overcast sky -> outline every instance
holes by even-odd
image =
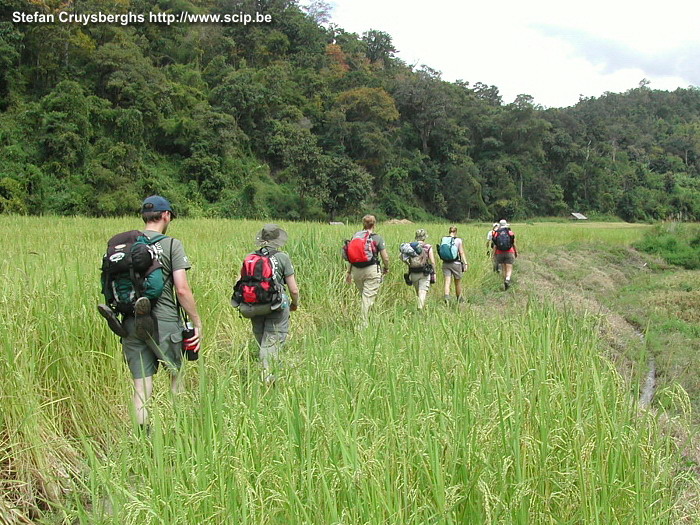
[[[412,65],[425,64],[442,72],[443,79],[450,81],[461,79],[472,84],[479,82],[498,87],[505,103],[510,103],[519,94],[533,95],[535,103],[548,107],[563,107],[575,104],[581,96],[598,96],[607,91],[622,92],[638,86],[643,78],[649,79],[651,89],[671,90],[700,85],[700,0],[665,0],[652,3],[644,0],[588,0],[584,2],[555,0],[325,0],[333,7],[332,22],[348,31],[359,33],[372,29],[390,33],[399,58]],[[300,5],[307,5],[310,0],[301,0]]]

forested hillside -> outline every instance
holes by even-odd
[[[496,87],[469,80],[448,84],[429,66],[412,67],[397,59],[390,35],[373,29],[360,36],[330,24],[322,1],[304,10],[293,0],[149,0],[0,0],[0,209],[1,213],[115,215],[135,213],[143,196],[158,192],[170,198],[185,215],[229,217],[311,219],[355,215],[366,209],[391,217],[443,217],[456,221],[566,214],[570,211],[640,220],[665,218],[672,214],[687,219],[700,219],[700,92],[696,87],[668,92],[653,90],[645,81],[627,92],[586,99],[567,109],[539,108],[527,94],[505,105]],[[198,14],[265,13],[272,23],[231,24],[99,23],[82,24],[13,22],[13,13],[184,13]],[[460,41],[466,52],[488,52]]]

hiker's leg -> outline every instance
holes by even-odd
[[[456,296],[459,300],[462,294],[462,280],[460,279],[455,279],[455,292]]]
[[[419,309],[423,309],[427,296],[427,290],[420,290],[418,293],[418,307]]]
[[[284,308],[264,316],[264,330],[262,340],[260,347],[260,360],[265,370],[269,371],[273,370],[278,366],[279,360],[279,353],[286,339],[289,330],[290,312],[288,308]]]
[[[509,264],[505,263],[503,265],[505,273],[505,280],[508,281],[510,280],[513,267],[513,264]]]
[[[361,295],[361,324],[366,325],[369,318],[369,312],[376,298],[381,282],[381,274],[378,266],[372,265],[373,266],[362,268],[352,268],[351,272],[353,280],[357,288]]]
[[[423,309],[427,295],[430,285],[430,276],[422,273],[410,273],[410,278],[416,291],[418,300],[418,310]]]
[[[450,273],[444,272],[445,283],[444,286],[444,294],[445,296],[449,296],[450,292],[451,282],[452,278]]]
[[[428,290],[430,290],[430,275],[426,275],[421,273],[418,276],[418,281],[416,284],[416,290],[418,293],[418,309],[422,310],[425,305],[425,300],[428,295]]]
[[[183,388],[181,378],[182,377],[181,370],[175,373],[171,373],[171,394],[178,394],[182,392]]]
[[[133,404],[136,421],[139,425],[144,425],[148,419],[148,411],[146,405],[151,396],[153,388],[153,376],[151,376],[135,379],[134,380]]]
[[[363,324],[367,322],[365,307],[364,293],[365,279],[365,273],[359,268],[351,267],[351,274],[353,282],[360,295],[361,299],[361,323]]]
[[[152,389],[152,378],[158,367],[158,361],[156,356],[149,346],[135,335],[134,317],[128,317],[123,320],[122,324],[129,335],[122,339],[123,354],[131,373],[134,384],[134,389],[132,400],[136,422],[143,425],[148,418],[146,404],[151,395]]]
[[[258,346],[262,344],[265,326],[265,316],[261,316],[255,317],[250,318],[252,330]]]
[[[375,301],[381,284],[381,273],[376,266],[369,267],[368,275],[367,275],[364,281],[364,286],[362,292],[362,313],[363,319],[368,320],[369,312]]]

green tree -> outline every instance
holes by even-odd
[[[345,158],[337,156],[327,157],[328,173],[328,184],[329,194],[324,206],[333,221],[337,215],[345,213],[353,213],[362,208],[371,194],[373,178],[366,170]]]
[[[442,87],[442,82],[440,78],[440,73],[424,65],[420,70],[414,73],[404,73],[396,79],[393,94],[396,100],[403,119],[412,123],[419,135],[422,152],[426,155],[430,154],[429,141],[434,129],[446,119],[448,112],[448,99]]]
[[[447,218],[453,221],[461,221],[488,217],[488,211],[483,199],[481,184],[478,180],[478,168],[470,161],[458,166],[450,167],[442,182],[442,190],[447,206]]]
[[[376,30],[370,30],[362,34],[362,40],[367,46],[366,56],[371,62],[380,64],[384,67],[389,67],[395,57],[396,50],[393,45],[392,38],[388,33]]]

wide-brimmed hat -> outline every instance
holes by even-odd
[[[426,239],[428,235],[426,230],[422,228],[419,229],[415,231],[415,239],[418,240],[423,241]]]
[[[508,227],[510,226],[506,220],[504,219],[503,219],[499,221],[499,226],[502,227]]]
[[[276,224],[267,224],[256,234],[255,243],[259,246],[266,246],[274,248],[281,248],[286,242],[288,237],[287,233]]]

